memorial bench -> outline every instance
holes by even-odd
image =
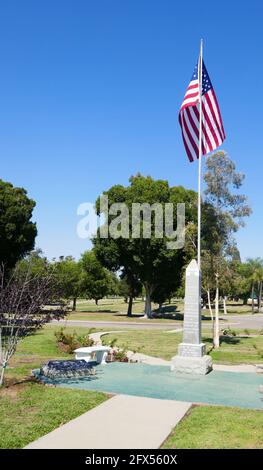
[[[75,357],[78,360],[85,360],[86,362],[90,362],[95,360],[98,364],[106,364],[106,358],[111,348],[107,346],[92,346],[90,347],[82,347],[75,350],[74,349]]]

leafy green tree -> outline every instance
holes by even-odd
[[[68,300],[72,300],[72,310],[75,311],[76,307],[77,298],[81,296],[83,292],[84,274],[81,263],[77,261],[70,256],[66,257],[61,257],[59,261],[55,262],[55,268],[56,278],[62,294],[64,298]]]
[[[106,268],[105,269],[97,258],[94,251],[92,250],[83,253],[80,260],[80,264],[83,270],[84,274],[82,285],[82,289],[86,297],[90,299],[94,299],[97,305],[99,300],[106,296],[111,294],[115,294],[117,289],[117,283],[114,274],[109,272]]]
[[[156,221],[153,210],[151,216],[151,233],[149,238],[144,238],[142,233],[143,223],[142,212],[139,216],[141,230],[138,238],[132,237],[132,204],[136,203],[143,204],[147,203],[151,205],[159,202],[163,208],[165,203],[174,203],[174,211],[172,215],[173,223],[176,228],[176,203],[185,203],[186,222],[196,218],[196,193],[181,187],[169,187],[168,181],[154,180],[150,177],[145,177],[138,175],[130,178],[130,185],[126,187],[119,185],[114,186],[104,193],[108,198],[110,206],[115,203],[124,203],[128,209],[129,217],[128,238],[108,236],[109,238],[96,237],[93,241],[97,257],[107,268],[115,271],[120,270],[132,272],[145,288],[145,314],[148,318],[152,317],[151,303],[153,294],[162,279],[162,284],[173,278],[172,288],[173,292],[180,284],[184,255],[183,250],[167,249],[167,237],[159,238],[155,236]],[[98,214],[101,215],[101,210],[98,199],[96,204]],[[109,224],[117,217],[109,214]]]
[[[7,271],[16,264],[16,262],[33,249],[37,232],[36,224],[32,222],[32,213],[36,203],[32,199],[28,198],[26,190],[22,188],[15,187],[10,183],[0,180],[0,263],[4,264]]]

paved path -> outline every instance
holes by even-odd
[[[142,321],[131,322],[127,321],[118,322],[116,321],[106,321],[74,320],[66,320],[66,323],[70,326],[81,326],[90,328],[92,327],[96,328],[137,329],[158,329],[165,330],[181,328],[183,323],[179,321],[167,322],[169,321],[158,322],[154,322],[150,320],[146,322]],[[244,328],[261,330],[263,327],[263,314],[245,315],[232,315],[220,316],[220,327],[227,327],[244,329]],[[202,324],[203,328],[209,327],[212,325],[207,321],[203,321]],[[54,320],[52,323],[61,324],[65,322],[58,322]]]
[[[125,395],[116,395],[105,402],[30,444],[25,448],[30,449],[158,449],[176,425],[184,416],[193,404],[189,403],[171,400],[162,400],[150,398]]]

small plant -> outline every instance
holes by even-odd
[[[94,342],[91,338],[89,338],[90,331],[85,335],[78,335],[75,331],[72,333],[65,333],[65,328],[60,328],[59,330],[55,332],[55,335],[59,349],[63,352],[70,354],[71,354],[75,351],[74,350],[82,346],[85,347],[91,346],[95,343]]]
[[[230,329],[231,328],[227,328],[223,330],[222,329],[222,334],[225,336],[231,336],[235,337],[236,336],[236,332],[235,331]]]
[[[117,338],[113,338],[112,340],[107,343],[109,347],[114,348],[114,347],[116,344],[118,340]]]
[[[113,356],[115,361],[120,362],[128,362],[128,358],[126,354],[126,351],[124,350],[118,350],[113,351]]]
[[[250,335],[250,330],[248,329],[244,329],[244,333],[248,336]]]

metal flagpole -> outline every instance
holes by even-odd
[[[198,172],[198,237],[197,250],[198,254],[197,258],[199,270],[201,269],[201,188],[202,166],[202,74],[203,66],[202,68],[203,62],[203,41],[201,38],[200,49],[200,53],[198,67],[199,96],[200,103],[199,110],[199,149]]]

